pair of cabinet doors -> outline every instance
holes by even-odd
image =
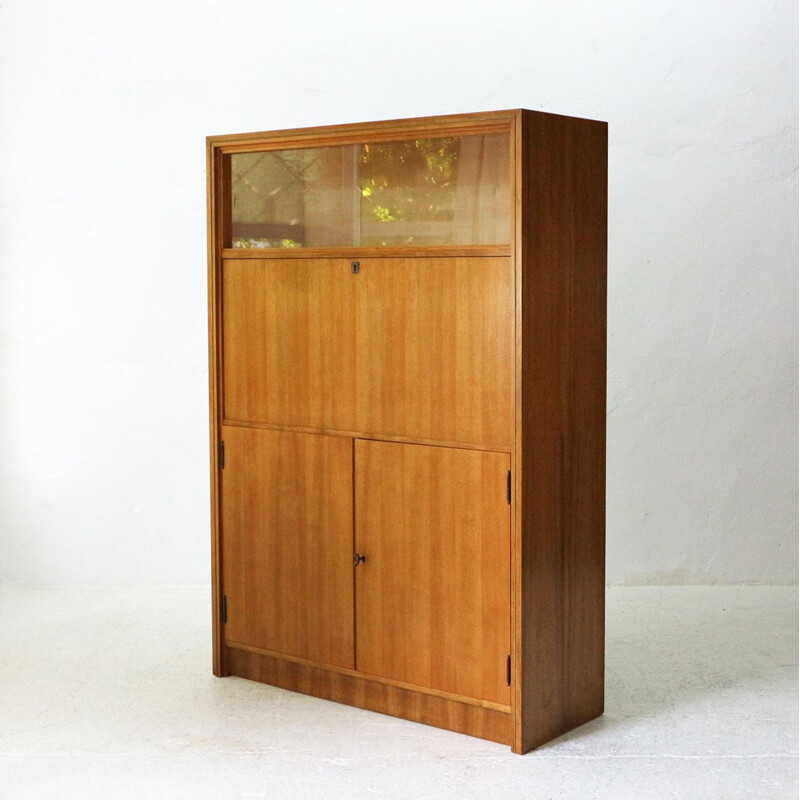
[[[223,573],[227,603],[226,644],[244,645],[429,689],[503,705],[511,703],[506,668],[510,637],[510,511],[506,490],[509,454],[230,426],[224,426],[225,462],[222,485]],[[356,554],[365,558],[354,565]]]
[[[227,612],[225,644],[287,656],[400,684],[507,707],[511,704],[506,662],[510,651],[510,452],[513,434],[513,282],[509,257],[479,258],[368,258],[355,265],[343,258],[226,259],[223,265],[224,399],[221,529],[223,583]]]

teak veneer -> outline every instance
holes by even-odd
[[[522,754],[603,713],[604,646],[607,124],[524,109],[207,138],[209,313],[214,675],[242,677],[500,742]]]

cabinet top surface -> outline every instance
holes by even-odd
[[[411,131],[420,131],[437,128],[451,129],[455,131],[493,127],[497,129],[508,128],[525,113],[552,117],[566,116],[524,109],[509,109],[505,110],[423,117],[419,117],[318,126],[208,136],[206,140],[210,148],[244,145],[273,140],[300,139],[306,137],[310,139],[331,138],[356,134],[374,135],[386,132],[401,134]]]

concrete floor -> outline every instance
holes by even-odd
[[[26,798],[215,798],[492,798],[546,800],[558,798],[643,798],[795,800],[798,788],[797,591],[790,588],[621,588],[609,590],[606,716],[525,757],[514,756],[507,747],[233,678],[213,679],[210,670],[209,598],[207,589],[35,589],[0,586],[3,631],[0,648],[0,798]]]

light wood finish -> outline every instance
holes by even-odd
[[[224,416],[230,420],[244,420],[331,429],[355,430],[355,294],[359,276],[351,274],[351,261],[335,259],[309,259],[305,260],[225,260],[223,268],[224,382]]]
[[[391,685],[308,665],[239,650],[229,650],[230,674],[357,707],[371,710],[505,744],[511,743],[511,718],[509,713],[481,707]]]
[[[350,669],[299,657],[284,654],[229,640],[225,642],[229,649],[240,650],[333,671],[340,674],[353,676],[367,679],[372,682],[380,683],[392,686],[480,707],[510,713],[511,709],[509,703],[498,703],[418,685],[376,675],[357,669]]]
[[[520,411],[516,455],[518,501],[515,536],[516,590],[515,625],[515,752],[523,753],[603,713],[604,654],[606,279],[607,124],[523,110],[520,114],[520,150],[518,157],[520,256],[518,278],[520,285],[518,347]]]
[[[342,667],[354,667],[352,545],[353,540],[352,471],[352,439],[233,427],[223,428],[225,452],[222,487],[223,550],[223,590],[228,602],[225,639]]]
[[[506,479],[511,460],[505,454],[357,440],[355,449],[356,481],[356,550],[367,558],[356,569],[357,668],[367,673],[497,703],[510,703],[510,691],[506,678],[506,662],[510,649],[510,511],[506,495]]]
[[[366,435],[358,431],[345,431],[336,429],[314,428],[298,426],[287,426],[264,423],[228,420],[223,420],[221,424],[245,427],[262,428],[272,430],[285,430],[303,433],[312,433],[368,439],[379,441],[391,441],[412,444],[423,444],[442,447],[450,447],[459,449],[486,450],[494,452],[501,452],[510,453],[514,450],[512,445],[504,446],[488,445],[480,443],[476,443],[406,437],[397,437],[375,434]]]
[[[271,258],[284,259],[343,258],[349,261],[372,257],[385,258],[411,258],[426,257],[430,258],[485,257],[512,256],[512,249],[511,245],[443,245],[422,247],[415,246],[399,247],[331,247],[297,248],[223,248],[222,255],[223,259],[233,258],[238,259],[249,258],[262,259]]]
[[[518,116],[518,110],[506,110],[476,113],[378,121],[238,134],[211,135],[206,138],[207,145],[222,153],[242,151],[251,151],[358,143],[369,141],[389,141],[415,137],[439,135],[452,136],[502,132],[512,130]]]
[[[509,258],[465,258],[438,260],[418,258],[414,259],[366,259],[361,262],[357,291],[356,428],[365,433],[511,446],[514,437],[513,314],[513,268]]]
[[[280,260],[224,260],[224,373],[225,419],[333,430],[359,431],[364,434],[506,446],[513,444],[513,273],[510,258],[400,259],[363,259],[359,274],[352,274],[350,261],[334,259]]]
[[[393,142],[402,139],[434,135],[434,130],[421,127],[392,127],[368,136],[363,133],[354,132],[303,137],[289,132],[285,138],[270,140],[254,147],[253,143],[246,140],[218,141],[221,137],[208,137],[223,154],[230,154],[248,152],[300,148],[309,148],[329,146],[338,146],[362,143],[368,141],[372,143]],[[480,125],[452,125],[435,132],[450,136],[466,136],[507,132],[509,126],[503,122]]]
[[[605,123],[517,110],[208,138],[209,314],[214,674],[232,674],[510,744],[516,753],[528,751],[603,712],[605,417],[605,346],[607,127]],[[230,514],[223,507],[222,477],[231,468],[218,469],[220,439],[249,435],[346,440],[351,448],[350,509],[353,513],[353,438],[395,441],[399,444],[359,443],[359,447],[419,449],[415,441],[438,451],[508,459],[511,465],[511,692],[500,704],[381,676],[363,677],[360,662],[334,663],[332,652],[278,657],[272,642],[225,644],[219,620],[221,596],[238,571],[227,548]],[[319,248],[297,251],[223,249],[231,235],[224,197],[229,190],[228,153],[509,131],[514,208],[511,247],[415,248]],[[453,300],[453,281],[419,273],[419,261],[444,275],[459,261],[509,263],[508,276],[488,286],[492,301]],[[444,350],[464,348],[459,313],[476,325],[493,318],[483,333],[491,341],[512,343],[503,353],[471,333],[469,346],[487,352],[455,370]],[[319,467],[320,451],[295,457],[322,488],[323,501],[344,510],[349,488]],[[396,306],[386,307],[393,293],[370,282],[370,263],[381,263],[384,274],[405,261],[410,269],[394,286]],[[223,302],[223,270],[233,263],[247,281],[233,286],[232,304]],[[339,622],[359,631],[353,606],[320,625],[330,633]],[[467,386],[461,409],[442,410],[441,399]],[[272,350],[276,337],[295,350],[296,363]],[[243,500],[239,516],[251,520],[262,499]],[[429,485],[430,496],[458,479],[450,475]],[[434,504],[429,501],[421,510],[438,532]],[[262,342],[253,341],[253,330],[236,319],[241,313],[261,332]],[[284,291],[281,308],[271,309],[276,300],[255,295]],[[507,369],[510,375],[487,388],[490,373]],[[279,265],[269,278],[255,274],[269,264]],[[294,596],[302,603],[315,593],[298,588]],[[309,501],[303,514],[319,513],[320,503]],[[362,262],[359,276],[348,272],[352,259]],[[409,376],[415,372],[420,380],[415,400]],[[287,379],[307,387],[285,392]],[[500,397],[508,389],[508,419]],[[395,634],[391,623],[381,633],[389,639]],[[320,269],[303,274],[315,260]],[[356,577],[348,561],[350,586]],[[507,624],[498,615],[493,628]],[[327,546],[311,542],[312,552]]]

